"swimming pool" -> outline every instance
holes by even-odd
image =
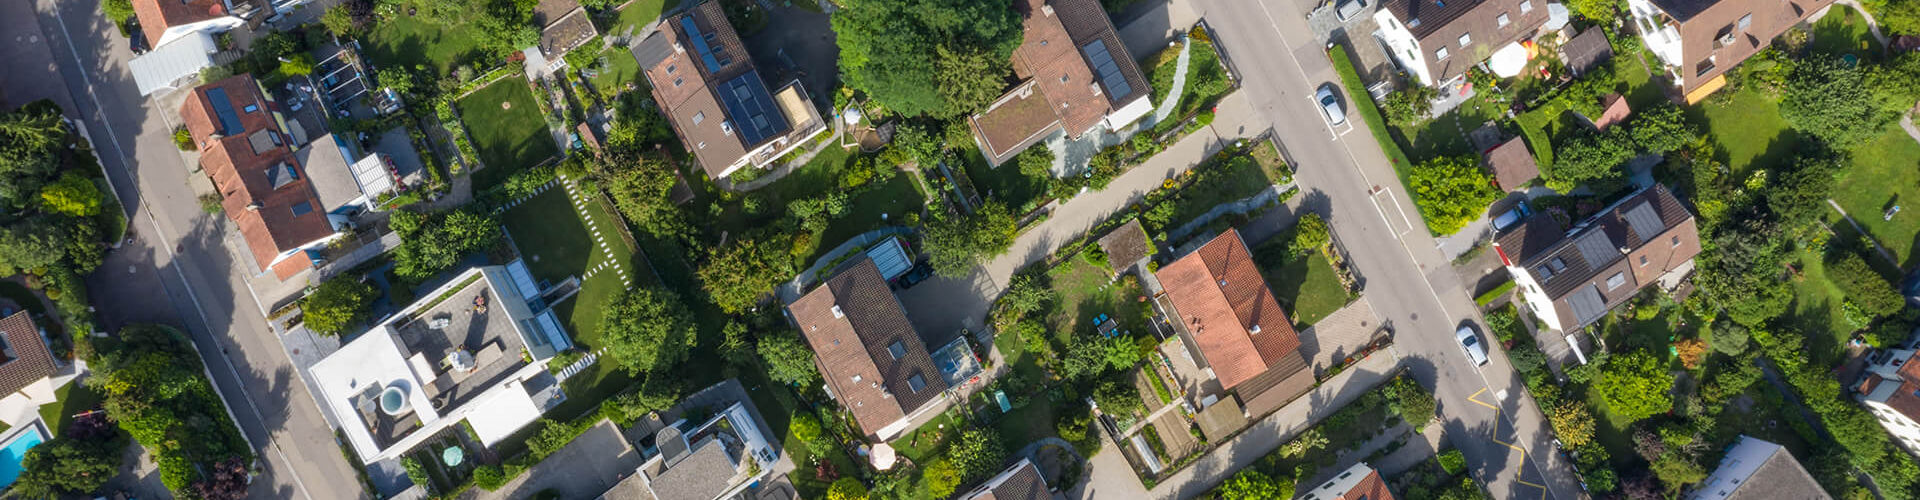
[[[36,422],[27,429],[10,439],[4,446],[0,446],[0,488],[8,487],[17,480],[22,471],[22,462],[27,451],[45,441],[44,432]]]

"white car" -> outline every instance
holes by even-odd
[[[1472,328],[1470,324],[1460,326],[1456,333],[1456,337],[1469,359],[1477,365],[1484,365],[1489,361],[1486,348]]]
[[[1332,83],[1324,84],[1317,90],[1314,100],[1323,113],[1325,118],[1333,125],[1341,125],[1347,121],[1340,100],[1334,93]]]

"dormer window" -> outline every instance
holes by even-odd
[[[887,347],[888,351],[892,358],[892,359],[897,360],[901,359],[906,355],[906,351],[902,342],[896,340]]]
[[[1533,9],[1532,0],[1522,0],[1519,5],[1519,11],[1523,14],[1530,13]]]
[[[1567,266],[1562,258],[1556,257],[1549,262],[1549,266],[1556,272],[1564,271]]]
[[[909,389],[913,392],[917,392],[925,388],[926,384],[923,376],[919,374],[915,374],[908,379]]]
[[[845,318],[844,310],[838,305],[831,306],[831,312],[836,319]]]
[[[1496,17],[1497,26],[1503,28],[1510,24],[1510,19],[1507,13],[1503,13]]]

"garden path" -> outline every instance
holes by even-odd
[[[1906,132],[1909,136],[1913,138],[1916,142],[1920,142],[1920,127],[1916,126],[1913,120],[1913,109],[1906,113],[1903,113],[1899,121],[1900,125]]]
[[[1177,108],[1185,86],[1189,65],[1191,45],[1186,34],[1180,36],[1182,47],[1176,63],[1176,70],[1173,80],[1173,86],[1154,113],[1152,123],[1156,124],[1168,118]]]
[[[841,121],[835,116],[833,130],[831,135],[815,144],[813,148],[790,161],[784,163],[758,178],[743,183],[735,184],[724,178],[715,180],[723,189],[738,192],[748,192],[769,185],[783,178],[795,170],[806,165],[814,157],[829,146],[837,146],[843,131]]]
[[[1273,185],[1257,194],[1238,200],[1221,203],[1193,220],[1168,232],[1166,241],[1177,242],[1194,231],[1204,228],[1216,218],[1229,214],[1250,213],[1278,199],[1281,194],[1295,188],[1295,184],[1290,182],[1285,184]]]
[[[905,226],[890,226],[858,235],[817,258],[812,266],[800,273],[792,280],[779,286],[776,290],[777,297],[783,303],[791,303],[801,298],[801,291],[809,284],[813,282],[815,277],[826,264],[834,261],[847,252],[855,249],[864,248],[872,243],[894,235],[905,236],[913,234],[913,229]]]
[[[1825,202],[1843,217],[1853,228],[1858,234],[1865,235],[1872,235],[1860,224],[1844,209],[1834,200],[1830,198]],[[1882,246],[1876,238],[1869,237],[1865,239],[1873,244],[1875,248],[1886,261],[1896,266],[1898,266],[1901,261],[1894,256],[1889,250]]]

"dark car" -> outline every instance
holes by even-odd
[[[927,262],[923,261],[917,264],[897,280],[898,286],[902,289],[907,289],[929,278],[934,273],[930,266]]]
[[[137,55],[144,54],[149,51],[147,40],[142,29],[136,21],[129,22],[129,28],[127,34],[129,41],[129,47],[132,52]]]

